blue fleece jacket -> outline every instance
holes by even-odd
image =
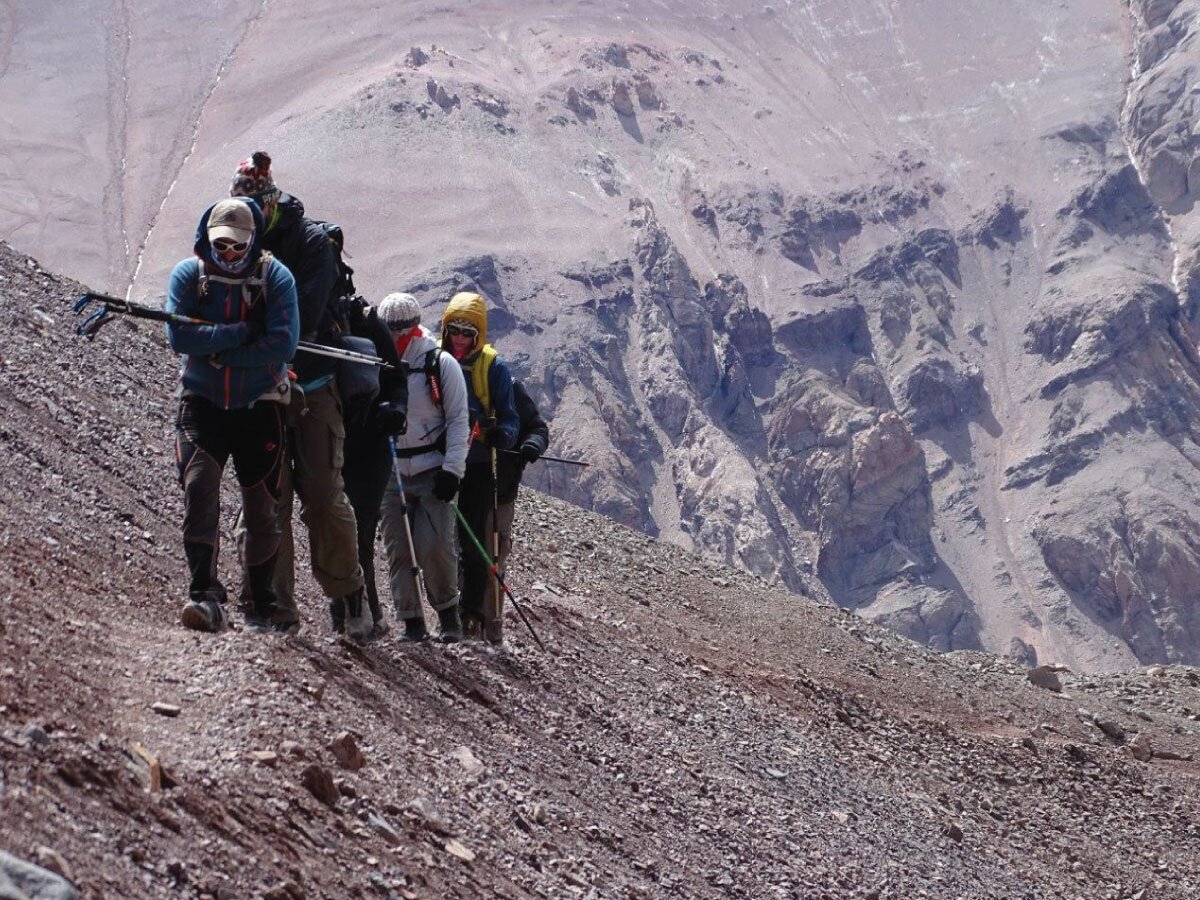
[[[254,201],[244,199],[253,211],[256,228],[249,252],[251,260],[244,273],[247,279],[262,270],[263,284],[245,287],[244,281],[231,283],[213,276],[223,276],[207,238],[207,224],[212,207],[205,211],[199,222],[193,256],[175,265],[169,282],[166,311],[211,322],[207,325],[167,324],[167,336],[173,350],[184,355],[181,377],[184,393],[199,395],[226,409],[247,407],[266,392],[287,385],[287,363],[295,354],[299,336],[299,318],[295,281],[288,269],[276,259],[261,263],[262,214]],[[250,323],[255,323],[261,336],[247,343],[252,330]],[[200,274],[208,272],[204,294],[200,294]]]

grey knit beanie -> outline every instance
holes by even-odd
[[[417,299],[410,294],[397,292],[387,295],[380,303],[378,307],[379,318],[390,328],[412,328],[420,323],[421,315],[421,309]]]

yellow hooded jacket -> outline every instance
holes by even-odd
[[[490,397],[488,372],[497,355],[494,347],[487,343],[487,314],[485,301],[479,294],[470,292],[459,292],[452,297],[442,317],[442,335],[441,346],[448,350],[450,346],[445,333],[447,324],[452,321],[459,320],[468,322],[476,327],[478,331],[475,347],[461,362],[462,369],[470,380],[474,395],[478,399],[487,415],[494,415]]]

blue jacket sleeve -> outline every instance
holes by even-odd
[[[520,420],[516,407],[512,375],[506,363],[497,358],[490,367],[488,372],[490,397],[496,416],[497,424],[503,431],[506,439],[501,449],[511,448],[516,442],[520,429]]]
[[[191,356],[208,356],[240,345],[245,339],[247,326],[241,322],[224,324],[200,325],[167,323],[166,328],[168,341],[173,351]],[[179,262],[174,268],[169,281],[166,302],[166,312],[197,318],[199,261],[193,258]]]
[[[266,332],[257,341],[225,351],[217,355],[216,362],[233,367],[253,368],[274,363],[287,363],[295,355],[299,338],[299,315],[295,280],[287,267],[275,260],[271,262],[267,283],[267,301]]]

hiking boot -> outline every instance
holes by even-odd
[[[345,601],[341,597],[330,599],[329,604],[329,610],[332,630],[336,633],[341,634],[345,632]]]
[[[439,639],[444,643],[452,643],[461,641],[463,636],[463,626],[459,614],[459,607],[457,603],[438,612],[440,631]]]
[[[503,636],[503,624],[502,620],[493,620],[485,623],[483,631],[483,636],[487,643],[494,646],[502,646],[504,641]]]
[[[381,638],[387,634],[390,630],[390,625],[387,620],[382,618],[375,621],[370,636],[372,640]]]
[[[227,618],[222,604],[214,600],[204,600],[199,602],[193,601],[186,604],[181,615],[181,622],[184,627],[194,630],[206,632],[220,632],[225,625]]]
[[[269,618],[252,613],[245,615],[243,630],[249,634],[266,634],[272,630],[272,625]]]
[[[430,638],[423,615],[412,618],[404,619],[405,629],[402,640],[408,642],[421,642]]]
[[[364,643],[371,634],[374,625],[365,596],[361,587],[354,592],[342,598],[345,605],[345,633],[347,637],[358,643]]]
[[[483,631],[483,620],[479,617],[467,614],[462,616],[462,631],[463,639],[473,641],[482,639]]]

